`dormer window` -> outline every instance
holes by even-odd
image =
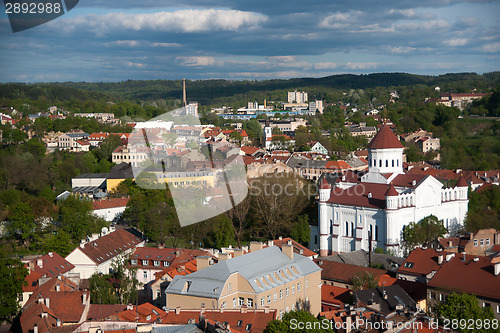
[[[148,266],[149,264],[149,260],[142,260],[143,267],[144,266]]]
[[[131,265],[137,265],[137,260],[136,259],[132,259],[131,261]]]

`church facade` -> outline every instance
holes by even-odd
[[[319,252],[320,256],[328,255],[333,252],[346,252],[379,248],[392,251],[397,254],[401,253],[400,243],[403,228],[411,222],[416,222],[430,215],[434,215],[444,222],[445,227],[451,232],[463,226],[468,207],[468,185],[462,177],[455,187],[444,188],[442,183],[431,176],[427,176],[408,174],[403,171],[403,146],[389,127],[385,124],[368,145],[368,172],[361,174],[349,171],[334,181],[327,181],[324,174],[320,181],[318,211],[319,217],[318,226],[311,226],[311,235],[310,248]]]

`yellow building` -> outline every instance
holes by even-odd
[[[186,276],[176,276],[166,290],[166,307],[171,308],[181,307],[191,309],[198,309],[204,306],[208,309],[237,309],[243,307],[257,309],[267,308],[276,309],[281,317],[286,311],[296,310],[297,302],[308,301],[312,315],[317,315],[321,309],[321,269],[310,259],[298,254],[294,254],[292,245],[283,245],[282,250],[276,246],[272,246],[262,249],[261,243],[259,249],[254,249],[251,253],[224,260],[221,256],[219,263],[206,267]]]
[[[215,172],[206,170],[204,171],[176,172],[164,172],[166,173],[158,172],[154,172],[158,179],[162,179],[168,183],[169,187],[189,186],[202,187],[214,187],[215,183]]]

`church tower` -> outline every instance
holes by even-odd
[[[272,127],[271,129],[269,120],[266,120],[265,123],[264,130],[264,134],[265,146],[266,150],[270,150],[272,142]]]

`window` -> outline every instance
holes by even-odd
[[[250,331],[252,326],[252,324],[247,324],[245,328],[245,331]]]
[[[500,305],[497,305],[497,309],[496,312],[499,313],[500,313]]]
[[[301,290],[301,285],[299,282],[297,285],[297,292],[300,292]]]
[[[295,309],[295,304],[292,304],[291,309],[293,312]]]
[[[474,247],[477,247],[478,246],[478,242],[475,238],[474,243]]]
[[[131,265],[137,265],[137,260],[136,259],[132,259],[131,261]]]
[[[486,302],[484,302],[483,305],[484,308],[488,308],[491,307],[491,304]]]
[[[238,307],[236,306],[237,302],[237,299],[235,298],[233,298],[233,308],[234,308]]]
[[[345,223],[345,236],[348,236],[349,234],[349,228],[347,220]]]
[[[481,239],[480,241],[480,245],[483,246],[484,246],[484,239]]]
[[[262,297],[260,301],[261,301],[261,305],[262,307],[265,306],[265,301],[263,297]]]
[[[267,304],[270,304],[271,302],[271,295],[267,295]]]
[[[387,159],[385,165],[386,163],[386,167],[388,167],[389,166],[388,161]]]
[[[292,294],[295,294],[295,287],[294,284],[291,288]]]
[[[144,269],[143,274],[144,279],[147,279],[147,271],[145,270]]]
[[[485,242],[486,245],[490,245],[490,240],[488,237]]]
[[[227,305],[226,301],[224,301],[221,306],[222,309],[225,309]]]
[[[247,301],[247,307],[249,308],[253,308],[253,300],[252,298],[248,298]]]
[[[382,167],[382,161],[380,158],[379,163],[379,167]]]
[[[393,158],[392,163],[392,167],[396,166],[395,165],[395,162]]]
[[[155,266],[157,267],[160,266],[160,261],[159,260],[155,260],[153,261],[154,265]]]
[[[228,283],[227,287],[227,291],[231,291],[232,287],[231,283]]]
[[[273,298],[276,303],[277,300],[277,293],[274,293],[274,297]]]
[[[238,324],[235,326],[240,327],[242,326],[242,320],[238,320],[237,323]]]
[[[280,299],[283,299],[283,289],[281,289],[280,292]]]
[[[308,288],[308,279],[306,279],[306,288]]]
[[[280,320],[283,316],[284,315],[284,311],[282,310],[280,310],[279,318]]]
[[[142,260],[143,267],[144,266],[148,266],[149,264],[149,260]]]
[[[244,297],[239,297],[238,300],[238,306],[242,306],[245,304],[245,300]]]
[[[285,290],[285,296],[288,297],[289,295],[289,290],[288,286]]]
[[[168,267],[169,266],[169,262],[167,261],[163,261],[163,265],[164,267]]]

